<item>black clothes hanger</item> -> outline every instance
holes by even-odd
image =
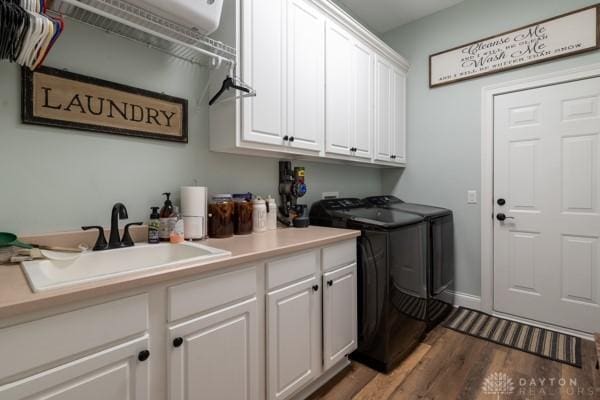
[[[238,85],[233,78],[229,75],[227,75],[221,86],[220,90],[211,98],[209,102],[209,106],[213,105],[223,93],[231,89],[235,89],[246,93],[250,93],[250,89],[246,87]]]

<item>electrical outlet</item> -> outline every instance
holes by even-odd
[[[322,199],[332,199],[339,198],[339,192],[323,192],[322,195]]]
[[[470,204],[477,204],[477,191],[473,190],[469,190],[467,193],[467,203]]]

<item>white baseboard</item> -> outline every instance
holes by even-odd
[[[464,307],[476,310],[481,310],[481,297],[461,292],[447,290],[439,296],[439,300],[445,301],[452,304],[457,307]]]

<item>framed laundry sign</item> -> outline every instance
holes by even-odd
[[[481,76],[594,50],[600,47],[599,13],[600,5],[595,5],[503,33],[438,53],[431,55],[429,59],[430,71],[430,87],[436,87]]]
[[[22,102],[22,118],[24,123],[75,129],[188,143],[188,109],[187,100],[56,69],[47,67],[41,67],[34,71],[23,69]]]

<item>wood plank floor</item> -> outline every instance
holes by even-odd
[[[595,344],[590,341],[583,341],[582,349],[583,369],[576,368],[465,335],[439,326],[432,331],[424,342],[401,364],[389,374],[381,374],[361,364],[354,362],[344,371],[308,399],[313,400],[389,400],[393,399],[422,400],[488,399],[557,400],[570,399],[593,400],[600,399],[600,373],[595,369],[596,359]],[[514,389],[512,393],[494,394],[485,391],[483,387],[485,379],[492,373],[506,374],[511,381]]]

